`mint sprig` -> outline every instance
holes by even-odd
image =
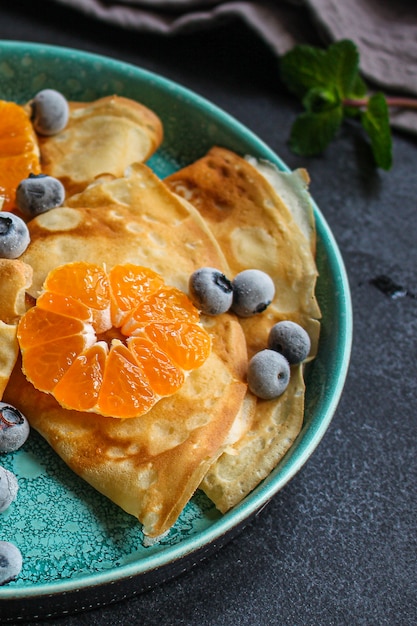
[[[387,98],[382,92],[367,96],[368,89],[360,74],[358,49],[351,40],[342,40],[331,45],[326,49],[304,45],[296,46],[281,58],[281,77],[286,87],[301,100],[305,111],[299,115],[292,126],[289,143],[292,150],[302,156],[315,156],[321,154],[334,138],[343,122],[347,118],[357,118],[368,136],[376,165],[388,171],[392,165],[392,140],[389,116],[389,106],[417,108],[417,101],[409,98]]]
[[[362,126],[368,135],[371,143],[371,146],[377,165],[383,169],[388,170],[392,167],[392,143],[391,132],[389,122],[389,112],[385,96],[381,93],[377,93],[368,98],[367,106],[361,115]]]

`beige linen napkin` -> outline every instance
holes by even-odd
[[[417,0],[300,0],[256,0],[249,1],[221,0],[54,0],[104,21],[124,28],[163,35],[173,35],[203,28],[213,27],[228,20],[239,19],[248,24],[269,46],[278,57],[297,43],[305,43],[306,21],[314,26],[324,44],[346,38],[354,41],[359,48],[363,75],[375,90],[382,89],[387,93],[417,95]],[[392,122],[395,127],[417,134],[417,111],[392,111]]]

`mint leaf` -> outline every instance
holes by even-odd
[[[332,80],[341,98],[362,96],[366,92],[366,88],[359,75],[359,53],[355,44],[349,40],[342,40],[330,46],[327,51],[327,63],[330,65],[328,70],[332,76]],[[365,91],[361,90],[365,87]]]
[[[322,153],[334,137],[342,122],[343,118],[343,110],[341,106],[337,106],[329,110],[316,113],[306,112],[300,115],[295,121],[291,129],[290,142],[290,148],[297,154],[304,156],[316,156]]]
[[[284,55],[281,59],[280,66],[281,78],[290,91],[300,98],[303,98],[308,91],[313,88],[319,87],[328,88],[329,81],[326,70],[326,52],[318,48],[304,45],[300,45],[295,47]]]
[[[392,140],[389,119],[389,112],[385,96],[381,93],[376,93],[369,98],[367,109],[362,113],[361,118],[362,125],[370,139],[373,154],[377,165],[383,169],[388,170],[392,167]]]
[[[349,40],[343,40],[329,46],[326,51],[316,47],[303,45],[297,46],[285,54],[281,59],[280,67],[282,80],[291,92],[302,98],[313,88],[321,87],[326,89],[333,88],[341,98],[346,97],[358,97],[364,95],[366,88],[359,75],[359,53],[354,43]]]
[[[349,93],[347,97],[354,98],[360,98],[358,99],[365,97],[367,93],[367,88],[366,84],[359,74],[359,73],[358,73],[353,83],[351,93]],[[359,68],[358,71],[359,72]]]

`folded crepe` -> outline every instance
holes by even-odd
[[[17,324],[20,318],[26,312],[26,290],[30,286],[33,272],[30,266],[17,259],[0,259],[0,370],[0,398],[1,398],[17,359],[19,351],[19,347],[17,339]]]
[[[315,295],[317,272],[315,261],[315,234],[313,210],[307,188],[308,176],[304,170],[287,173],[281,172],[271,165],[244,158],[224,148],[214,147],[202,158],[168,177],[165,182],[170,189],[193,204],[198,210],[224,252],[231,272],[229,278],[246,269],[254,268],[265,271],[273,279],[276,291],[274,300],[263,313],[239,320],[246,338],[249,358],[256,352],[267,347],[268,333],[274,324],[283,320],[291,320],[306,328],[311,340],[310,360],[316,354],[320,325],[320,311]],[[272,471],[293,443],[303,424],[305,388],[302,365],[291,366],[291,379],[285,394],[273,400],[254,399],[257,408],[250,415],[251,422],[242,430],[241,435],[213,464],[202,482],[201,487],[223,513],[239,502]]]
[[[247,361],[246,342],[236,317],[226,315],[201,320],[211,337],[212,347],[211,354],[202,366],[189,374],[183,387],[172,396],[162,399],[144,416],[124,420],[65,409],[50,395],[38,391],[22,374],[21,362],[17,363],[4,394],[4,400],[17,406],[72,470],[117,504],[141,520],[145,535],[158,537],[170,528],[214,461],[229,442],[246,394],[245,374]],[[44,279],[50,270],[65,263],[81,260],[105,265],[107,270],[126,262],[147,266],[161,274],[167,283],[182,288],[187,284],[189,275],[202,264],[214,265],[227,273],[228,267],[220,248],[196,210],[181,201],[143,164],[135,164],[122,179],[105,178],[71,200],[71,205],[54,209],[35,218],[28,225],[32,241],[20,260],[33,268],[33,280],[28,292],[35,298],[39,295]]]
[[[83,190],[99,175],[106,173],[122,177],[126,167],[135,162],[145,162],[157,149],[162,142],[163,134],[162,124],[158,116],[144,105],[131,99],[114,95],[102,98],[90,103],[69,102],[70,113],[68,122],[64,130],[52,136],[38,136],[41,155],[42,172],[60,179],[66,189],[68,197]]]
[[[216,147],[205,157],[161,182],[149,168],[139,162],[129,166],[122,177],[115,171],[97,172],[97,179],[80,192],[67,198],[66,205],[38,216],[28,224],[32,241],[20,261],[33,269],[33,279],[27,293],[36,300],[49,270],[66,263],[80,261],[104,264],[107,270],[126,262],[147,266],[161,274],[166,282],[187,292],[189,275],[201,266],[215,267],[231,278],[244,268],[260,268],[272,276],[276,287],[276,298],[264,313],[240,321],[230,313],[200,320],[212,338],[212,353],[202,367],[190,373],[183,388],[171,397],[164,398],[143,417],[122,420],[64,409],[49,395],[39,391],[23,376],[20,362],[16,363],[3,399],[18,406],[72,470],[142,522],[145,535],[157,538],[170,528],[199,484],[222,512],[239,502],[273,469],[291,445],[302,427],[304,408],[303,366],[293,366],[288,390],[277,400],[261,401],[246,390],[247,356],[265,347],[270,326],[282,319],[292,319],[302,324],[310,334],[312,359],[317,349],[320,313],[314,294],[316,277],[314,220],[304,171],[285,175],[264,164],[250,162],[229,151]]]

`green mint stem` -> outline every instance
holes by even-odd
[[[413,109],[417,109],[417,99],[404,97],[386,97],[386,102],[388,107],[399,108]],[[352,99],[348,98],[343,100],[342,104],[347,107],[359,108],[366,107],[369,101],[369,98]]]

